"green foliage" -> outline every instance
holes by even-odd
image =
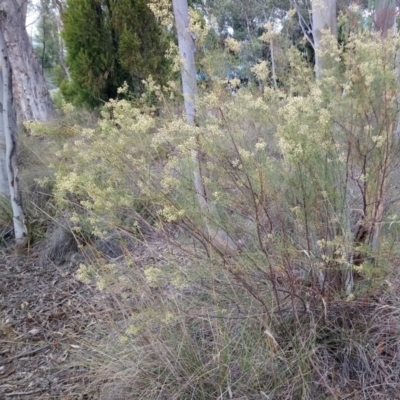
[[[67,0],[67,8],[63,17],[65,27],[63,35],[68,52],[67,60],[72,78],[72,82],[64,81],[60,87],[67,101],[94,106],[117,96],[117,89],[126,81],[135,92],[140,93],[143,89],[142,81],[150,75],[158,82],[163,82],[167,79],[169,72],[169,63],[165,56],[169,39],[157,24],[154,16],[148,7],[146,0],[125,0],[121,1],[93,0]]]
[[[53,6],[51,0],[41,0],[40,5],[40,19],[37,28],[37,33],[34,40],[35,44],[35,51],[41,66],[45,75],[52,85],[58,83],[65,77],[63,71],[61,70],[59,57],[60,51],[59,33],[57,28],[56,15],[57,10]]]

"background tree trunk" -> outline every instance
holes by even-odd
[[[323,75],[323,71],[325,67],[321,53],[322,49],[322,38],[325,30],[336,37],[337,31],[336,4],[336,0],[312,0],[312,29],[314,45],[315,61],[315,65],[314,67],[316,79],[320,79]],[[346,272],[345,284],[346,292],[350,293],[353,287],[353,274],[351,269]],[[327,282],[327,271],[322,269],[318,270],[318,276],[320,288],[323,289]],[[319,254],[319,249],[316,243],[317,235],[314,228],[310,226],[310,234],[313,238],[312,242],[313,246],[312,250],[314,254]]]
[[[181,60],[181,65],[182,85],[187,123],[194,126],[196,117],[195,104],[197,93],[196,71],[194,54],[195,52],[195,43],[189,31],[189,13],[187,0],[173,0],[173,8],[178,37],[178,43]],[[200,138],[196,138],[198,149],[192,149],[192,156],[194,167],[194,184],[197,198],[200,208],[205,220],[206,228],[208,232],[208,239],[211,245],[217,249],[223,254],[236,252],[237,247],[222,228],[213,228],[207,219],[210,215],[210,206],[208,201],[206,188],[204,184],[202,171],[201,158]]]
[[[50,119],[55,116],[55,111],[39,64],[25,28],[25,21],[26,11],[24,3],[18,2],[15,0],[2,0],[0,3],[0,25],[7,48],[8,56],[14,78],[14,85],[13,90],[16,107],[18,122],[26,120],[36,120],[45,121]]]
[[[65,57],[65,45],[64,41],[62,37],[62,33],[64,29],[64,26],[62,18],[64,10],[64,3],[60,0],[52,0],[53,4],[57,10],[56,19],[58,33],[59,51],[59,59],[62,67],[66,75],[68,81],[71,81],[71,78],[68,66],[67,65]]]
[[[312,29],[314,42],[315,58],[315,73],[317,78],[321,77],[323,69],[323,61],[320,54],[321,48],[321,42],[323,30],[330,30],[331,34],[336,36],[337,32],[336,4],[336,0],[312,0]]]

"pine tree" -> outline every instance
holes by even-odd
[[[147,6],[147,0],[67,0],[67,8],[63,16],[64,22],[64,37],[68,53],[67,60],[73,82],[63,82],[61,89],[66,98],[80,104],[85,103],[92,106],[116,97],[118,88],[126,81],[134,91],[140,93],[143,87],[142,81],[151,74],[156,81],[162,82],[168,74],[168,63],[164,57],[168,42],[166,35],[157,24],[155,17]]]

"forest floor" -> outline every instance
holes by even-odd
[[[5,250],[0,251],[0,399],[90,399],[83,388],[88,382],[87,372],[81,363],[75,361],[82,350],[80,341],[86,329],[100,318],[107,303],[106,295],[95,288],[76,280],[75,275],[78,263],[70,261],[58,266],[33,251],[29,255],[17,256]]]
[[[141,301],[146,302],[146,295],[156,299],[167,297],[174,299],[175,290],[166,288],[165,292],[143,293],[143,299],[132,288],[143,266],[160,265],[170,256],[182,265],[190,262],[182,248],[174,248],[172,255],[168,242],[161,237],[150,236],[142,241],[131,241],[123,251],[113,244],[112,240],[91,244],[79,251],[66,246],[63,257],[57,262],[51,261],[45,247],[49,242],[39,244],[24,255],[17,255],[9,248],[0,246],[0,399],[59,400],[129,399],[138,398],[130,395],[131,376],[121,369],[121,374],[112,374],[112,368],[106,369],[111,355],[119,361],[120,353],[110,353],[114,347],[110,346],[107,353],[104,343],[115,341],[119,343],[121,329],[129,319],[129,315]],[[344,382],[343,396],[327,397],[309,397],[313,399],[395,399],[398,392],[398,382],[400,359],[398,290],[400,279],[397,269],[390,279],[391,285],[373,296],[361,298],[353,302],[339,300],[330,304],[328,311],[328,321],[334,321],[333,325],[324,325],[324,338],[316,344],[329,355],[332,350],[330,343],[340,343],[341,354],[351,354],[345,365],[333,356],[316,358],[322,375],[325,370],[336,374],[337,382]],[[75,278],[80,263],[90,262],[89,252],[94,249],[104,258],[105,265],[110,260],[120,260],[114,272],[117,279],[103,291],[97,290],[95,282],[84,283]],[[367,389],[357,386],[357,381],[351,382],[343,375],[344,368],[361,375],[360,381],[371,382]],[[124,264],[124,255],[134,261],[135,268],[127,269]],[[203,303],[193,304],[194,315],[204,312]],[[213,344],[211,330],[207,330],[205,350]],[[281,352],[290,362],[297,363],[297,356],[290,358],[293,352],[290,348],[287,353]],[[55,243],[67,243],[65,236],[60,235]],[[238,399],[265,397],[244,397],[245,388]],[[260,336],[255,329],[256,335],[251,337],[251,343]],[[348,329],[346,324],[338,325],[336,321],[350,323]],[[100,364],[92,364],[96,357]],[[242,325],[233,325],[235,330]],[[105,387],[104,396],[99,396]],[[201,368],[209,368],[207,363]],[[96,261],[102,263],[100,256]],[[157,396],[147,398],[162,398]]]
[[[76,277],[80,263],[90,263],[95,251],[100,263],[113,259],[124,259],[123,251],[113,240],[96,243],[78,250],[65,233],[58,235],[54,246],[58,248],[58,262],[50,261],[48,248],[51,239],[40,243],[24,255],[16,255],[10,247],[0,247],[0,400],[14,399],[45,400],[86,400],[98,398],[99,382],[92,374],[89,358],[93,355],[93,343],[99,344],[109,333],[110,326],[123,320],[126,315],[121,295],[130,298],[131,287],[121,284],[111,285],[108,290],[98,291],[95,281],[81,282]],[[133,242],[125,249],[134,260],[136,266],[158,263],[164,253],[168,251],[168,244],[159,238],[151,237],[148,242]]]

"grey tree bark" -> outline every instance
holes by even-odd
[[[12,73],[8,55],[8,51],[3,31],[2,20],[0,20],[0,81],[0,111],[1,117],[0,134],[1,142],[5,143],[5,157],[0,164],[5,163],[6,167],[8,186],[8,193],[12,208],[15,239],[17,248],[23,248],[27,243],[27,231],[22,204],[22,197],[19,184],[17,162],[17,140],[18,132],[16,120],[16,114],[13,101],[13,96]],[[4,181],[4,176],[0,179]]]
[[[8,56],[14,78],[14,85],[13,90],[18,122],[26,120],[34,120],[45,121],[50,119],[55,116],[55,110],[39,64],[25,28],[25,17],[26,15],[25,0],[0,0],[0,24],[2,32],[7,48]]]
[[[181,58],[181,72],[185,111],[188,124],[194,126],[196,118],[195,102],[197,95],[197,90],[196,71],[194,53],[195,55],[195,43],[189,31],[189,13],[187,0],[172,0],[173,8],[178,37],[178,45]],[[194,183],[196,194],[200,209],[203,214],[210,244],[224,254],[233,253],[237,250],[237,247],[223,229],[211,226],[210,221],[207,220],[211,213],[211,207],[207,198],[207,191],[203,181],[200,142],[198,137],[196,141],[199,148],[191,150],[194,169]]]
[[[9,199],[9,187],[7,170],[6,153],[6,140],[4,130],[4,122],[2,106],[2,102],[1,101],[0,114],[0,197]],[[0,97],[2,96],[3,80],[3,76],[0,68]]]
[[[320,79],[323,75],[324,68],[326,68],[323,57],[321,53],[323,49],[322,43],[323,35],[327,33],[336,36],[337,32],[336,4],[336,0],[312,0],[312,22],[313,44],[315,55],[315,65],[314,67],[316,79]],[[346,279],[345,286],[346,292],[350,293],[353,287],[353,275],[351,267],[350,270],[346,272]],[[326,271],[320,268],[318,271],[319,284],[322,290],[326,281]],[[311,229],[310,234],[313,238],[312,243],[316,243],[317,236],[315,231]],[[312,253],[319,254],[319,250],[318,246],[314,246]]]
[[[324,30],[329,30],[331,34],[336,36],[337,32],[336,4],[336,0],[312,0],[312,27],[314,43],[315,57],[315,73],[317,78],[321,77],[323,70],[323,59],[320,54],[321,50],[321,41]]]

